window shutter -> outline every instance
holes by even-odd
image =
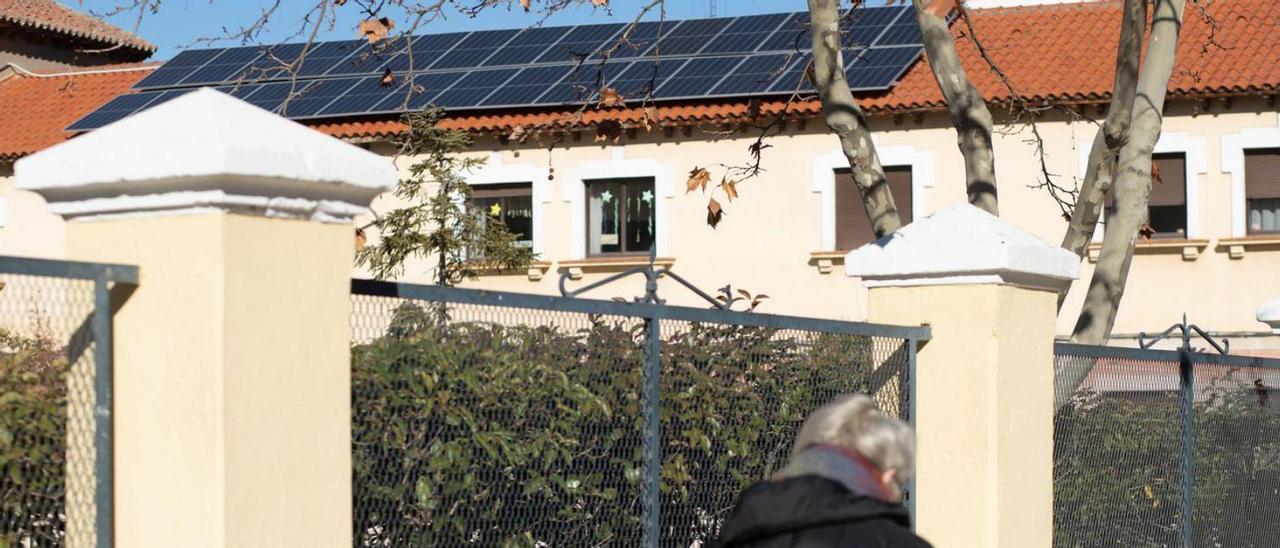
[[[1150,199],[1150,206],[1175,206],[1184,205],[1186,200],[1185,171],[1185,156],[1179,152],[1178,154],[1159,154],[1153,155],[1153,161],[1159,168],[1161,179],[1160,183],[1153,182]]]
[[[495,198],[512,197],[531,196],[532,192],[531,183],[505,183],[503,184],[492,184],[476,185],[472,186],[472,198]]]
[[[851,250],[874,241],[875,237],[866,213],[859,190],[853,180],[851,169],[836,170],[835,196],[836,204],[836,250]],[[884,167],[887,183],[892,193],[903,225],[911,222],[912,197],[912,176],[910,167],[902,166]]]
[[[1245,150],[1245,157],[1246,197],[1250,199],[1257,199],[1280,198],[1280,149],[1261,149],[1257,150]]]

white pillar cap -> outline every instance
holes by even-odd
[[[1080,258],[1068,251],[1048,243],[966,202],[942,210],[906,226],[886,237],[850,252],[845,258],[846,274],[862,278],[866,287],[976,284],[1009,284],[1041,289],[1062,290],[1079,277]]]
[[[53,212],[67,218],[105,218],[179,214],[221,211],[332,222],[349,222],[351,218],[366,211],[373,197],[393,187],[398,177],[392,160],[329,136],[215,90],[204,87],[19,160],[15,166],[16,186],[43,195]]]
[[[1268,324],[1271,328],[1274,334],[1280,335],[1280,298],[1276,298],[1264,304],[1257,309],[1256,318],[1259,322]]]

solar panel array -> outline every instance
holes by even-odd
[[[612,87],[626,99],[670,100],[779,94],[813,90],[803,74],[811,58],[807,12],[639,23],[622,39],[629,24],[618,23],[435,34],[398,38],[374,45],[358,40],[316,43],[303,55],[303,44],[188,50],[179,54],[135,85],[136,93],[120,96],[70,126],[71,131],[97,128],[200,87],[213,87],[263,108],[297,119],[387,114],[421,109],[429,105],[460,110],[562,105],[592,100],[602,87]],[[846,72],[853,91],[888,89],[921,54],[921,36],[909,6],[858,8],[843,19]],[[383,77],[388,69],[395,79],[389,86]]]

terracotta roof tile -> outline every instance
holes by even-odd
[[[6,121],[0,133],[0,160],[12,160],[64,141],[73,134],[62,129],[125,91],[156,67],[152,65],[124,69],[105,67],[41,76],[16,75],[0,81],[0,120]]]
[[[0,0],[0,21],[5,21],[24,27],[55,32],[102,42],[128,48],[149,54],[156,50],[156,46],[131,33],[107,23],[97,18],[68,8],[53,0]]]
[[[971,18],[979,38],[1022,96],[1034,102],[1102,102],[1109,99],[1114,73],[1114,53],[1118,39],[1122,4],[1117,0],[971,10]],[[1177,65],[1169,86],[1173,96],[1237,95],[1251,93],[1275,94],[1280,86],[1280,0],[1233,0],[1206,3],[1202,10],[1190,2],[1186,9]],[[945,105],[926,61],[920,59],[890,91],[859,95],[859,102],[869,113],[895,113],[943,109]],[[480,131],[506,131],[518,126],[565,126],[574,120],[573,111],[519,110],[500,113],[455,112],[445,122],[452,127]],[[752,118],[751,100],[736,100],[688,102],[657,107],[659,125],[733,121]],[[962,23],[952,24],[960,57],[972,80],[990,103],[1007,103],[1012,96],[982,60]],[[404,127],[396,120],[321,121],[312,125],[328,133],[347,138],[384,136]],[[638,124],[644,116],[642,108],[586,110],[580,123],[588,125],[605,118],[628,124]],[[797,116],[813,116],[821,112],[817,101],[803,100],[791,103],[787,110]],[[758,110],[764,114],[777,112],[783,103],[777,100],[763,100]]]

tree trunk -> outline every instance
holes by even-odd
[[[1082,258],[1093,238],[1106,196],[1113,184],[1114,168],[1120,148],[1128,141],[1140,64],[1142,39],[1146,28],[1146,0],[1126,0],[1125,4],[1117,53],[1113,95],[1105,122],[1095,136],[1088,160],[1086,171],[1062,246]],[[1059,295],[1059,310],[1065,301],[1067,290]]]
[[[1129,141],[1122,146],[1119,155],[1119,167],[1115,184],[1116,210],[1106,223],[1102,250],[1089,287],[1082,310],[1071,338],[1073,343],[1100,344],[1109,339],[1123,294],[1139,229],[1146,220],[1151,184],[1151,155],[1161,131],[1162,111],[1169,80],[1173,69],[1185,0],[1157,0],[1146,58],[1137,87]],[[1061,407],[1089,373],[1083,369],[1075,371],[1055,371],[1055,405]]]
[[[973,86],[960,62],[946,18],[951,9],[958,8],[955,0],[913,0],[918,25],[922,33],[925,53],[939,87],[945,98],[950,116],[958,135],[958,145],[965,160],[966,176],[966,187],[969,203],[998,216],[998,210],[992,134],[993,119],[979,91]]]
[[[821,100],[825,122],[838,137],[844,154],[849,162],[855,184],[859,187],[867,215],[877,239],[896,230],[901,226],[901,220],[870,134],[865,116],[854,100],[846,79],[840,45],[841,41],[837,0],[808,0],[811,28],[815,84]]]

